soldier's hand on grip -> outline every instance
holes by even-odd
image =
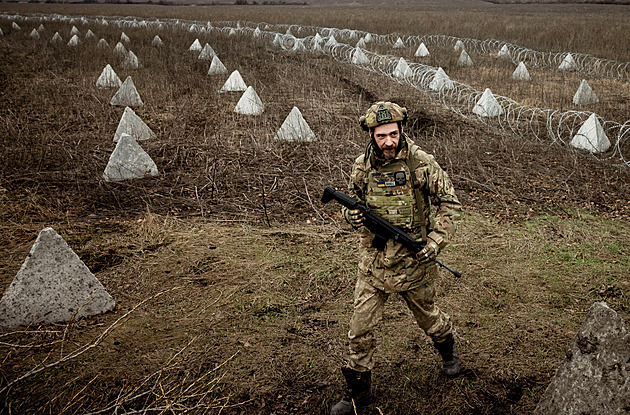
[[[423,249],[416,254],[416,257],[420,264],[427,263],[436,259],[438,254],[440,250],[439,246],[436,242],[429,238],[428,238],[427,242]]]
[[[364,225],[364,217],[361,211],[357,209],[358,210],[347,210],[347,214],[346,218],[347,220],[354,229],[358,228]]]

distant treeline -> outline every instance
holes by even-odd
[[[483,0],[483,1],[495,4],[605,4],[626,5],[630,5],[630,0]]]

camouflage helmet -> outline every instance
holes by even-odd
[[[407,120],[407,109],[391,102],[379,101],[371,106],[367,111],[365,115],[360,117],[359,122],[360,126],[366,131],[380,125],[395,122],[401,122],[403,125]]]

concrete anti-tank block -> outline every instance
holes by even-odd
[[[47,323],[69,321],[73,316],[78,318],[106,312],[114,308],[115,302],[108,292],[84,263],[55,231],[49,227],[41,231],[18,273],[0,301],[0,328],[10,328],[33,323]]]

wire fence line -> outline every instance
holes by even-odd
[[[292,24],[275,24],[240,21],[239,28],[262,28],[270,32],[275,27],[277,32],[284,31],[297,37],[315,36],[318,32],[321,36],[334,36],[336,40],[355,45],[361,39],[367,39],[366,44],[372,43],[393,48],[400,39],[404,46],[416,48],[423,42],[427,47],[453,48],[460,44],[466,51],[485,55],[498,56],[503,49],[515,65],[523,61],[528,67],[544,69],[557,69],[569,54],[575,62],[575,71],[589,76],[616,79],[624,81],[630,81],[630,62],[620,62],[608,59],[600,58],[587,54],[571,52],[547,52],[539,51],[507,42],[493,39],[483,40],[442,35],[409,35],[394,33],[383,35],[359,30],[312,26],[303,26]],[[235,22],[217,22],[218,25],[232,26]]]
[[[41,16],[19,18],[24,19],[61,21],[69,23],[116,25],[121,28],[142,28],[158,30],[186,30],[195,34],[214,32],[226,36],[244,36],[264,42],[283,50],[299,53],[311,53],[328,55],[337,61],[386,76],[395,81],[412,87],[431,100],[460,115],[516,135],[570,148],[574,139],[589,118],[595,117],[610,144],[603,150],[597,150],[594,145],[592,154],[599,159],[630,166],[630,120],[623,123],[604,119],[589,111],[565,111],[524,105],[504,96],[490,95],[491,109],[478,107],[489,91],[479,91],[468,85],[439,75],[439,68],[418,63],[408,62],[398,56],[380,54],[341,42],[363,40],[390,43],[394,35],[370,35],[365,32],[355,30],[293,25],[274,25],[241,21],[220,21],[214,22],[184,21],[177,19],[167,19],[148,21],[130,17],[100,17],[92,18],[57,15]],[[452,42],[455,38],[444,36],[438,38],[445,42]],[[480,42],[491,46],[493,41]],[[271,30],[281,28],[283,32]],[[497,43],[492,48],[499,48]],[[17,18],[13,14],[9,18]]]
[[[507,97],[492,95],[498,106],[494,114],[477,115],[476,108],[485,91],[479,91],[466,84],[449,79],[439,85],[434,82],[439,68],[418,63],[404,62],[405,68],[401,69],[401,57],[392,55],[383,55],[363,49],[359,50],[363,59],[357,59],[358,48],[341,42],[343,40],[362,38],[359,31],[325,28],[303,38],[297,37],[293,33],[302,33],[301,26],[295,25],[285,25],[286,29],[283,33],[270,30],[260,30],[268,25],[229,21],[214,23],[213,29],[227,36],[239,34],[262,40],[286,51],[326,54],[338,61],[384,75],[395,81],[411,86],[432,100],[438,102],[446,108],[460,115],[522,137],[531,137],[550,144],[558,144],[570,147],[573,139],[588,119],[594,115],[611,143],[607,151],[593,153],[597,157],[630,166],[630,120],[623,123],[603,119],[588,111],[565,111],[535,107],[521,104]]]

